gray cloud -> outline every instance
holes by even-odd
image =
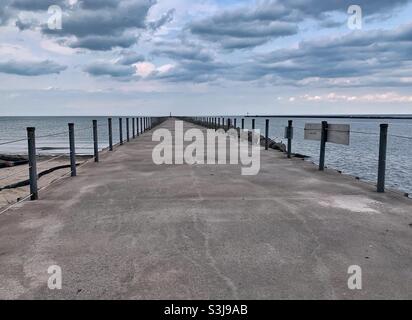
[[[412,86],[411,82],[406,81],[401,78],[409,78],[412,71],[412,23],[394,30],[386,31],[377,30],[373,31],[356,32],[337,38],[326,38],[321,40],[305,41],[301,42],[298,48],[281,49],[265,54],[254,56],[246,62],[219,63],[214,60],[186,60],[180,55],[176,54],[178,46],[171,50],[158,51],[159,54],[165,54],[178,61],[175,67],[168,72],[153,74],[156,79],[172,82],[205,82],[218,80],[247,81],[262,81],[274,84],[294,86],[307,86],[307,80],[314,86],[339,86],[343,87],[360,86]]]
[[[93,64],[86,66],[83,70],[87,73],[93,76],[100,76],[123,77],[130,77],[134,75],[135,75],[136,69],[132,66],[121,65],[117,64],[105,63],[93,63]]]
[[[63,8],[72,8],[74,9],[79,8],[91,10],[97,10],[107,8],[109,9],[118,7],[120,0],[78,0],[77,3],[71,6],[68,0],[6,0],[10,2],[12,7],[19,10],[32,11],[44,11],[48,9],[52,5],[57,5]]]
[[[49,30],[46,25],[43,29],[43,33],[63,36],[75,36],[79,38],[90,36],[117,36],[122,33],[127,29],[133,28],[140,29],[144,29],[147,15],[150,8],[155,4],[155,0],[133,0],[120,2],[115,9],[99,9],[101,10],[78,9],[69,14],[63,21],[63,28],[60,30]]]
[[[257,78],[267,76],[289,80],[297,81],[309,78],[335,79],[340,78],[354,78],[355,82],[359,82],[359,77],[368,77],[373,76],[384,81],[384,75],[395,77],[395,74],[401,70],[412,70],[412,34],[412,24],[394,30],[388,31],[379,31],[357,32],[335,39],[301,42],[298,48],[277,50],[269,54],[260,56],[252,66],[244,71]]]
[[[63,28],[60,30],[50,30],[44,25],[41,32],[49,36],[65,37],[69,40],[65,42],[71,47],[76,48],[82,48],[99,51],[106,51],[117,47],[124,48],[128,48],[136,44],[141,33],[146,30],[155,31],[173,19],[174,9],[170,10],[162,16],[159,20],[148,22],[147,17],[150,9],[156,4],[156,0],[130,0],[124,1],[106,0],[102,1],[92,0],[84,0],[77,6],[71,10],[64,16],[63,23]]]
[[[11,7],[12,7],[19,10],[30,11],[37,11],[41,10],[46,12],[48,8],[53,5],[57,5],[61,7],[65,7],[67,3],[67,1],[63,0],[11,0]]]
[[[109,35],[105,36],[100,35],[88,36],[67,41],[68,46],[75,48],[83,48],[93,50],[107,51],[117,47],[126,48],[131,46],[136,43],[137,39],[135,36],[123,34],[118,36]]]
[[[272,39],[297,34],[298,28],[296,24],[285,20],[289,19],[293,20],[290,12],[282,6],[272,3],[270,7],[258,7],[253,10],[240,10],[228,11],[197,22],[191,23],[188,27],[192,34],[197,35],[206,40],[219,43],[224,49],[239,49],[252,47],[266,43]]]
[[[121,81],[140,78],[136,74],[136,69],[132,64],[145,61],[144,56],[136,52],[129,50],[123,50],[119,59],[116,60],[116,62],[98,62],[90,64],[83,68],[83,71],[93,76],[109,76],[117,79]]]
[[[275,0],[261,2],[253,8],[247,7],[239,9],[224,11],[199,21],[190,23],[188,27],[192,34],[196,35],[203,39],[214,43],[218,43],[223,49],[242,49],[255,47],[266,43],[271,40],[282,37],[294,35],[298,32],[298,23],[303,21],[308,18],[315,18],[319,20],[321,26],[326,28],[337,27],[343,23],[340,21],[333,21],[330,17],[330,12],[339,12],[346,14],[349,6],[353,4],[353,0],[310,0],[306,1],[298,0]],[[387,16],[389,12],[411,1],[412,0],[396,0],[392,1],[382,0],[364,0],[357,3],[362,7],[364,16],[382,15]]]
[[[268,37],[246,38],[245,38],[224,37],[220,39],[220,42],[223,48],[228,50],[241,49],[252,48],[264,44],[270,40]],[[210,40],[214,38],[217,42],[218,41],[217,37],[211,37]]]
[[[142,55],[132,51],[123,51],[122,54],[121,58],[118,59],[116,63],[122,65],[131,65],[136,63],[141,62],[145,60],[145,57]]]
[[[386,14],[388,10],[392,10],[397,7],[407,4],[411,0],[394,0],[390,1],[384,0],[362,0],[354,2],[353,0],[304,0],[306,1],[298,0],[277,0],[278,3],[283,5],[288,8],[299,11],[300,15],[309,15],[314,17],[321,18],[324,13],[336,11],[346,13],[349,6],[355,4],[360,5],[364,16],[374,15],[372,14],[382,13]]]
[[[214,57],[209,51],[202,47],[198,45],[188,41],[165,41],[161,43],[157,43],[157,48],[152,51],[152,54],[158,56],[163,56],[172,59],[180,61],[181,60],[195,60],[204,62],[208,62],[212,61]]]
[[[154,72],[149,78],[154,79],[171,82],[192,82],[196,83],[211,82],[223,77],[227,74],[228,70],[231,66],[229,64],[213,61],[206,62],[198,61],[183,61],[167,72]]]
[[[338,21],[328,18],[325,19],[320,21],[319,25],[323,28],[335,28],[343,26],[347,21]]]
[[[125,1],[105,0],[101,1],[93,0],[85,0],[80,2],[72,8],[67,9],[63,18],[63,28],[60,30],[51,30],[45,25],[42,26],[42,33],[51,37],[58,37],[67,39],[63,43],[74,48],[82,48],[99,51],[106,51],[117,47],[124,48],[128,48],[136,44],[141,33],[146,30],[155,31],[173,18],[174,11],[170,10],[157,21],[147,22],[148,11],[156,4],[156,0],[129,0]]]
[[[154,31],[158,30],[160,28],[166,24],[171,22],[173,20],[175,12],[175,9],[172,9],[170,10],[164,14],[163,14],[161,18],[155,21],[150,22],[148,23],[148,27]]]
[[[92,10],[104,8],[115,8],[118,6],[119,2],[118,0],[81,0],[79,1],[82,8],[87,9],[92,9]]]
[[[8,21],[11,15],[9,10],[8,3],[6,2],[4,3],[2,3],[0,7],[0,26],[5,25]]]
[[[20,61],[11,60],[4,62],[0,62],[0,72],[3,73],[19,75],[24,76],[36,76],[52,74],[57,74],[65,70],[68,67],[60,65],[49,60],[39,62],[27,61]]]
[[[167,71],[155,71],[149,78],[171,82],[193,82],[198,83],[215,81],[220,77],[224,77],[225,72],[229,71],[230,65],[221,61],[217,61],[215,55],[209,50],[199,44],[193,42],[186,39],[179,39],[181,40],[169,41],[164,41],[156,43],[156,48],[150,53],[153,55],[167,58],[173,60],[174,67]]]
[[[21,31],[32,29],[34,24],[33,21],[25,21],[18,19],[15,23],[16,27]]]
[[[332,11],[345,13],[352,0],[332,0],[328,1],[314,0],[279,0],[275,1],[261,1],[250,7],[226,10],[187,25],[185,31],[190,31],[183,40],[155,42],[150,53],[154,56],[173,60],[174,69],[161,68],[153,73],[150,78],[173,82],[202,82],[223,79],[238,81],[256,81],[262,79],[278,83],[296,84],[306,79],[315,78],[333,81],[343,78],[356,78],[367,83],[383,83],[382,77],[386,77],[386,83],[396,83],[400,70],[411,70],[411,49],[412,29],[410,25],[393,31],[361,31],[337,38],[331,39],[301,42],[298,49],[287,49],[277,50],[265,55],[252,56],[246,51],[234,56],[236,60],[225,63],[227,51],[218,58],[213,50],[215,44],[224,49],[230,50],[251,48],[265,44],[271,40],[297,34],[299,23],[309,18],[318,20],[320,26],[326,28],[339,26],[342,22],[334,21]],[[41,29],[45,35],[58,39],[59,43],[74,48],[82,48],[90,50],[107,51],[116,48],[128,49],[137,43],[140,34],[146,30],[150,32],[157,30],[173,19],[175,13],[173,9],[162,15],[158,20],[147,21],[148,12],[155,4],[156,0],[83,0],[73,7],[69,7],[66,0],[1,0],[5,5],[0,8],[0,18],[4,21],[12,21],[10,12],[18,10],[36,11],[45,9],[52,4],[59,4],[66,7],[62,30]],[[128,77],[135,79],[135,69],[132,64],[146,60],[142,55],[128,50],[123,50],[115,63],[96,63],[85,67],[84,71],[93,76],[111,76],[121,80]],[[381,17],[390,16],[394,9],[405,4],[411,0],[364,0],[357,3],[363,8],[363,14],[370,19],[375,19],[377,14]],[[21,30],[30,29],[32,22],[19,20],[15,23]],[[163,35],[159,38],[170,38],[174,35]],[[372,76],[379,80],[371,81]]]

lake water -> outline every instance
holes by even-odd
[[[378,119],[338,119],[290,118],[294,123],[294,129],[293,152],[299,153],[309,156],[311,161],[317,163],[319,156],[319,142],[304,140],[304,129],[305,123],[319,123],[324,120],[333,123],[351,124],[350,146],[327,144],[326,159],[327,166],[358,177],[363,180],[375,182],[377,178],[379,142],[379,123],[389,123],[389,131],[387,167],[387,186],[412,194],[412,120],[404,119]],[[27,154],[27,140],[9,144],[1,144],[8,141],[26,138],[26,127],[36,127],[36,137],[59,133],[63,133],[60,135],[35,139],[39,154],[60,154],[69,152],[68,141],[68,123],[72,121],[75,125],[76,139],[76,149],[79,154],[93,154],[92,119],[98,120],[99,148],[102,149],[108,147],[108,138],[107,117],[0,117],[0,153],[15,154]],[[284,141],[284,129],[289,119],[285,118],[270,118],[270,137],[278,141]],[[119,143],[119,133],[118,118],[113,116],[113,143]],[[264,134],[265,118],[256,118],[256,127]],[[251,129],[252,123],[252,118],[245,117],[245,127]],[[126,130],[125,117],[123,117],[124,140]],[[237,125],[241,126],[241,118],[237,118]],[[132,127],[130,122],[130,133]]]
[[[0,153],[5,154],[27,154],[27,140],[21,141],[15,143],[2,145],[5,142],[14,140],[25,139],[27,135],[26,130],[27,127],[36,127],[36,146],[38,150],[38,154],[54,154],[69,153],[68,128],[68,123],[75,123],[75,133],[76,149],[77,153],[88,155],[93,154],[93,141],[92,120],[98,120],[98,135],[99,149],[107,148],[109,143],[108,138],[108,117],[0,117]],[[120,142],[119,133],[119,118],[113,117],[113,144]],[[123,118],[123,138],[126,139],[126,127],[125,118]],[[131,119],[130,121],[130,133],[132,129]],[[48,136],[57,133],[62,133],[55,136]],[[42,136],[47,136],[49,137],[39,138]]]

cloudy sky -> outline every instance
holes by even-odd
[[[412,1],[406,0],[255,0],[4,0],[0,0],[0,115],[101,115],[180,114],[283,114],[412,113]],[[357,3],[362,9],[362,28],[354,30],[348,26],[348,7]],[[62,9],[62,29],[49,28],[55,12],[47,10],[54,5]]]

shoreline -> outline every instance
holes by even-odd
[[[30,194],[28,182],[29,172],[28,162],[25,164],[13,165],[4,167],[0,167],[0,210],[14,204]],[[37,158],[37,161],[39,180],[38,179],[39,189],[45,186],[70,171],[70,160],[68,155],[42,155]],[[91,156],[84,156],[78,155],[76,158],[79,164],[84,162],[91,158]],[[25,156],[19,155],[8,155],[5,157],[11,157],[20,158]],[[2,159],[4,155],[0,154],[0,159]]]

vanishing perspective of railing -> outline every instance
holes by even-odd
[[[394,137],[408,140],[412,140],[412,136],[407,136],[389,133],[389,124],[383,122],[379,126],[379,133],[354,130],[351,130],[349,125],[340,125],[330,124],[326,121],[316,124],[310,124],[306,123],[305,127],[293,126],[293,120],[288,120],[288,124],[284,129],[284,137],[287,141],[286,153],[288,158],[292,158],[292,144],[294,137],[294,130],[296,129],[303,133],[305,140],[316,140],[320,142],[319,151],[319,170],[322,171],[325,169],[325,164],[326,146],[328,142],[340,144],[349,144],[349,134],[364,135],[373,135],[379,138],[379,149],[377,163],[378,164],[376,189],[378,193],[384,193],[386,189],[385,180],[386,182],[387,157],[388,137]],[[217,130],[221,128],[228,130],[232,128],[240,130],[245,130],[245,119],[241,118],[241,125],[238,126],[236,118],[230,117],[191,117],[190,120],[203,126]],[[265,150],[268,150],[270,120],[266,118],[265,125],[264,135],[265,141]],[[251,129],[255,130],[256,126],[256,122],[253,117],[251,120]],[[311,133],[315,138],[309,138]],[[404,195],[409,197],[409,194]]]
[[[22,169],[16,170],[10,173],[0,176],[0,190],[25,186],[29,186],[29,192],[10,205],[2,209],[0,215],[18,204],[29,199],[34,200],[39,199],[39,193],[59,181],[69,176],[73,177],[77,176],[77,170],[92,160],[99,163],[99,128],[107,128],[108,132],[108,142],[107,150],[112,151],[117,147],[138,137],[145,132],[151,129],[162,121],[162,118],[154,117],[128,117],[124,119],[119,117],[119,143],[114,145],[113,128],[113,122],[112,118],[108,118],[106,123],[98,123],[98,120],[93,120],[91,126],[83,128],[75,128],[75,123],[68,123],[68,130],[44,135],[36,135],[36,127],[27,127],[27,137],[11,140],[0,140],[0,146],[12,145],[16,143],[27,142],[27,159],[22,160]],[[93,145],[93,156],[86,159],[81,162],[76,162],[80,156],[76,151],[76,142],[75,135],[82,131],[86,131],[91,132],[92,136],[91,142]],[[44,144],[53,144],[53,142],[47,142],[51,137],[67,137],[67,149],[69,152],[56,155],[50,155],[42,154],[38,151],[45,148],[37,148],[36,143],[45,141]],[[50,178],[44,185],[39,185],[39,178],[47,174]],[[18,181],[6,186],[1,186],[2,182],[13,179]],[[53,162],[59,163],[58,166],[50,167]],[[60,162],[66,158],[68,163],[62,164]],[[124,133],[123,120],[125,120],[126,128]],[[57,175],[51,176],[56,171]],[[49,159],[39,161],[43,158]]]
[[[29,199],[37,201],[40,192],[68,176],[75,177],[79,168],[92,161],[100,162],[99,152],[105,150],[112,151],[142,134],[164,120],[166,118],[144,117],[120,117],[116,124],[112,118],[107,118],[107,122],[100,120],[92,120],[90,126],[77,128],[74,123],[68,123],[67,129],[60,132],[41,135],[36,135],[36,128],[28,126],[26,138],[20,136],[7,139],[0,139],[0,146],[5,146],[27,142],[27,158],[22,158],[18,165],[22,169],[4,170],[0,175],[0,190],[23,187],[28,187],[27,193],[19,197],[17,202],[11,204],[0,212],[1,214],[20,203]],[[293,157],[293,142],[298,134],[303,136],[305,140],[319,141],[319,159],[318,164],[320,172],[325,169],[326,147],[328,143],[349,145],[349,134],[369,136],[375,136],[379,143],[379,152],[375,155],[377,167],[376,186],[377,192],[382,193],[386,191],[387,151],[388,147],[388,137],[412,141],[412,136],[389,133],[389,124],[385,123],[378,124],[379,132],[371,132],[351,129],[349,125],[333,124],[323,120],[319,123],[305,123],[304,126],[294,125],[294,120],[288,120],[286,125],[281,128],[287,142],[281,150],[286,153],[288,159]],[[187,117],[182,119],[187,120],[212,129],[229,129],[246,130],[245,118],[223,117]],[[67,151],[57,155],[51,155],[40,153],[55,142],[49,140],[54,137],[64,137],[68,147],[58,148]],[[266,118],[263,125],[264,131],[262,141],[266,151],[270,148],[269,143],[274,141],[270,139],[271,120]],[[85,143],[90,144],[94,154],[88,157],[77,152],[79,142],[83,147]],[[103,148],[99,142],[99,133],[107,134],[108,144]],[[81,141],[76,139],[76,134],[84,132],[91,135]],[[256,122],[254,118],[250,121],[252,131],[256,130]],[[114,127],[118,128],[118,137],[113,135]],[[48,179],[39,179],[47,175]],[[81,157],[84,161],[78,162]],[[41,149],[36,144],[42,145]]]

